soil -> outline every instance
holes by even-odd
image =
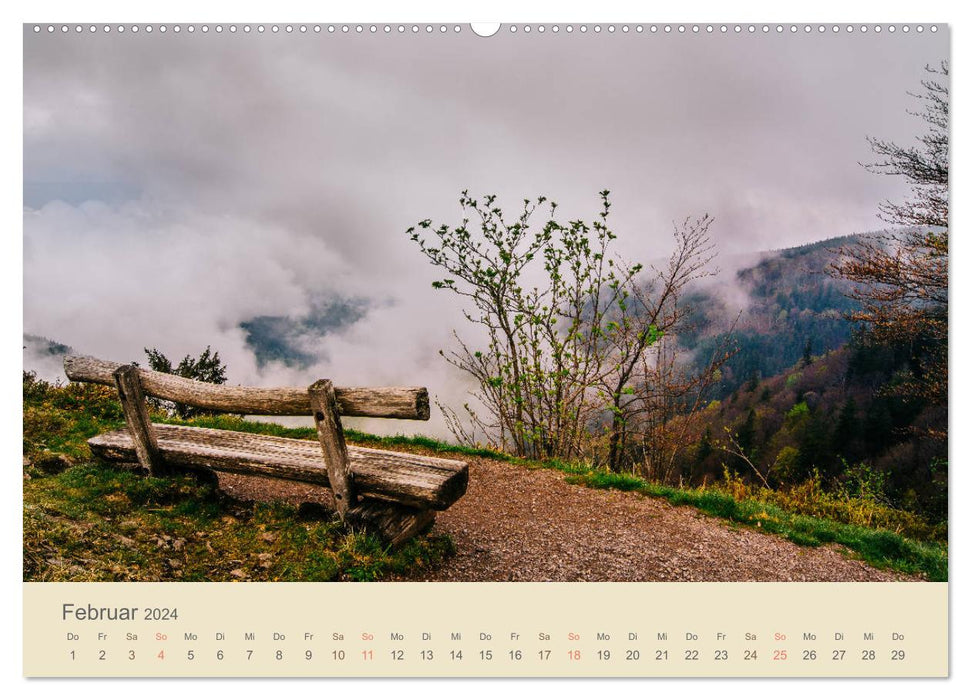
[[[436,568],[420,572],[412,580],[431,581],[886,581],[919,579],[904,574],[878,569],[849,556],[849,552],[837,546],[803,547],[778,537],[709,517],[688,506],[675,507],[661,499],[628,492],[595,489],[568,484],[560,471],[530,468],[482,458],[470,459],[470,482],[467,494],[445,512],[438,513],[432,534],[450,534],[457,552]],[[220,485],[229,495],[245,500],[283,500],[293,503],[330,503],[329,490],[311,485],[220,474]]]

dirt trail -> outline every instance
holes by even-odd
[[[458,552],[437,569],[423,572],[416,580],[441,581],[870,581],[915,580],[903,574],[880,570],[844,555],[835,547],[801,547],[775,536],[740,527],[702,514],[690,507],[673,507],[665,501],[635,493],[594,489],[568,484],[562,473],[476,458],[470,462],[469,492],[447,511],[438,514],[433,532],[450,534]],[[239,498],[280,498],[293,502],[327,500],[326,490],[291,483],[221,476],[222,488]]]

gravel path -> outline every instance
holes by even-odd
[[[880,570],[843,555],[836,547],[801,547],[779,537],[739,527],[705,515],[689,507],[674,507],[663,500],[628,492],[594,489],[568,484],[562,473],[476,458],[470,461],[470,484],[467,494],[448,510],[438,514],[433,533],[449,533],[458,552],[437,569],[423,572],[416,580],[441,581],[872,581],[915,580],[903,574]],[[328,502],[327,490],[308,485],[220,475],[221,486],[232,495],[242,498],[280,498],[297,503],[304,501]]]

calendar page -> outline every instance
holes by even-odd
[[[948,677],[949,471],[948,435],[950,30],[946,23],[354,22],[28,22],[23,25],[23,671],[25,677],[604,677]]]

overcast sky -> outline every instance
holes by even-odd
[[[424,384],[447,399],[458,385],[437,354],[461,322],[454,299],[429,287],[434,273],[403,232],[419,219],[457,223],[459,192],[495,193],[512,208],[524,197],[545,194],[559,202],[566,218],[595,216],[598,190],[612,190],[614,229],[626,256],[651,261],[668,253],[672,221],[709,212],[716,220],[711,232],[723,255],[781,247],[878,228],[877,203],[907,193],[901,182],[867,173],[858,163],[869,161],[867,134],[909,144],[923,123],[909,114],[925,65],[948,57],[948,31],[898,33],[699,34],[507,32],[481,39],[469,31],[364,35],[206,33],[34,33],[27,27],[24,42],[24,330],[115,360],[143,359],[144,345],[177,357],[213,345],[229,364],[231,382],[304,384],[319,376],[333,376],[338,384]],[[359,321],[323,337],[301,339],[320,357],[311,367],[258,366],[239,324],[259,316],[300,317],[336,297],[363,300],[368,310]]]

